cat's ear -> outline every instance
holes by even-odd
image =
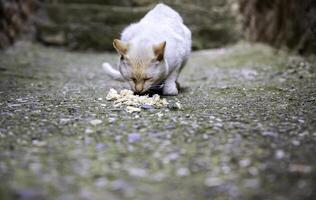
[[[165,41],[161,43],[153,46],[153,50],[157,60],[160,61],[162,61],[164,57],[164,53],[166,45],[166,41]]]
[[[120,40],[116,39],[114,39],[113,44],[114,47],[119,54],[124,55],[127,53],[129,46],[129,44]]]

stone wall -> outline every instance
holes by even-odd
[[[35,9],[36,5],[34,0],[0,0],[0,49],[1,49],[10,45],[17,39],[21,32],[28,30],[29,30],[30,27],[28,23],[28,20]]]
[[[180,12],[183,17],[185,22],[193,32],[193,49],[214,48],[234,42],[239,39],[240,35],[235,16],[232,12],[230,0],[199,0],[195,1],[187,0],[167,0],[163,1],[151,0],[47,0],[42,6],[42,11],[36,23],[37,29],[37,39],[45,44],[66,46],[71,49],[78,50],[85,50],[89,49],[98,50],[113,50],[112,45],[113,39],[118,37],[123,28],[132,22],[136,22],[140,19],[158,2],[164,2]]]
[[[278,48],[285,47],[303,54],[304,53],[316,53],[316,0],[264,0],[266,1],[258,0],[254,0],[250,1],[246,0],[239,0],[241,13],[243,17],[243,28],[246,39],[251,41],[268,43]]]

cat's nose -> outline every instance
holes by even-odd
[[[135,92],[137,93],[141,93],[143,90],[143,85],[137,84],[135,87]]]
[[[142,92],[142,90],[137,90],[137,88],[134,92],[137,94],[141,94]]]

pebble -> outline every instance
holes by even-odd
[[[295,146],[299,146],[300,145],[300,141],[296,140],[292,140],[292,144]]]
[[[137,168],[132,168],[128,169],[128,172],[130,176],[139,177],[144,177],[148,174],[147,173],[145,169]]]
[[[153,106],[152,106],[148,104],[143,104],[141,107],[141,108],[146,110],[153,109]]]
[[[122,179],[118,179],[114,181],[111,183],[112,190],[123,190],[128,188],[129,187],[129,183]]]
[[[158,115],[157,116],[160,118],[164,116],[164,114],[160,112],[156,114]]]
[[[88,134],[94,133],[93,132],[93,130],[89,127],[85,129],[85,133]]]
[[[127,105],[126,110],[128,113],[139,112],[141,111],[141,109],[133,106],[128,106]]]
[[[206,186],[211,187],[219,186],[223,184],[225,182],[221,179],[216,177],[209,177],[207,178],[206,178],[205,182],[204,182]]]
[[[247,167],[251,164],[251,160],[249,159],[244,159],[239,161],[239,165],[242,167]]]
[[[285,155],[285,152],[282,150],[277,150],[275,153],[275,158],[278,159],[283,159]]]
[[[176,176],[184,177],[182,176],[187,176],[191,173],[190,172],[188,168],[179,168],[176,173],[178,175]]]
[[[60,120],[60,124],[66,124],[71,121],[71,119],[65,118],[61,118]]]
[[[159,172],[151,175],[152,180],[157,181],[161,181],[166,178],[166,176],[163,172]]]
[[[108,183],[108,180],[105,178],[99,178],[94,182],[96,183],[94,183],[96,187],[101,188],[105,187]]]
[[[132,133],[128,135],[128,143],[133,143],[139,141],[141,139],[141,135],[138,133]]]
[[[95,126],[101,124],[102,124],[102,120],[96,119],[93,120],[92,121],[91,119],[90,124]]]
[[[252,176],[256,176],[260,173],[259,172],[258,168],[254,167],[250,167],[248,171],[250,175],[251,174]]]
[[[177,110],[181,109],[181,105],[179,103],[175,103],[173,102],[168,104],[168,108],[171,110]]]
[[[106,147],[107,146],[103,143],[97,143],[95,146],[96,150],[99,151],[104,150]]]
[[[277,133],[270,131],[265,131],[260,134],[263,136],[277,136]]]
[[[114,123],[116,120],[116,118],[109,117],[111,118],[108,119],[109,123]]]
[[[246,179],[244,182],[244,186],[247,188],[254,188],[254,189],[259,187],[260,185],[260,181],[257,179]]]
[[[291,172],[302,173],[310,173],[312,171],[312,167],[308,165],[298,164],[290,164],[289,167],[289,169],[287,169]]]
[[[39,147],[43,147],[47,145],[47,142],[44,141],[34,140],[32,142],[33,145]]]

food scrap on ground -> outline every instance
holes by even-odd
[[[156,94],[151,97],[147,95],[144,96],[134,95],[133,91],[125,89],[119,92],[112,88],[106,97],[106,100],[110,101],[114,101],[114,105],[115,107],[119,107],[126,106],[125,110],[130,113],[136,112],[140,112],[142,107],[147,108],[151,107],[154,108],[162,108],[167,107],[169,103],[166,99],[161,99],[159,95]]]

